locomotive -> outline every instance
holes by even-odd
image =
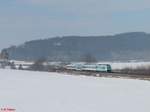
[[[69,64],[71,65],[67,65],[66,68],[67,69],[76,70],[85,71],[89,71],[102,72],[111,72],[112,71],[111,66],[112,65],[106,64]]]

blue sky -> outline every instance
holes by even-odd
[[[25,41],[43,38],[47,38],[55,36],[76,35],[107,35],[125,32],[139,31],[143,31],[149,33],[150,33],[150,27],[149,23],[150,17],[150,0],[1,0],[0,3],[0,49],[13,45],[17,45],[22,43]]]

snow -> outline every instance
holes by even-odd
[[[134,61],[136,62],[98,62],[101,64],[110,64],[112,68],[112,70],[114,70],[118,69],[119,71],[119,69],[130,68],[135,69],[139,67],[143,67],[148,68],[150,67],[150,62],[145,62],[144,61],[142,62],[143,61],[139,62]]]
[[[130,60],[132,61],[118,62],[120,61],[116,62],[115,61],[113,62],[114,61],[102,62],[98,62],[98,64],[110,64],[112,68],[112,70],[116,70],[117,69],[118,70],[126,68],[131,68],[135,69],[139,67],[143,67],[148,68],[150,67],[150,62],[149,61],[145,62],[147,61],[142,61]],[[18,67],[20,64],[23,65],[23,68],[27,68],[33,64],[34,62],[25,61],[11,60],[11,62],[14,62],[17,68],[18,68]],[[61,62],[48,62],[47,64],[56,66],[61,64]],[[72,64],[86,64],[83,62],[72,62]]]
[[[150,96],[149,98],[150,92],[150,81],[135,80],[131,79],[103,78],[94,77],[78,76],[74,76],[56,73],[38,72],[24,71],[0,69],[0,108],[12,108],[16,109],[16,112],[150,112]]]

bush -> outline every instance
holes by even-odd
[[[142,75],[150,75],[150,67],[136,67],[138,68],[133,69],[135,68],[126,68],[121,70],[120,72],[123,73],[129,74]]]
[[[43,58],[36,60],[33,65],[30,66],[30,70],[39,71],[45,71],[45,67],[44,62],[45,62],[47,61]]]

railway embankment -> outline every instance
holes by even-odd
[[[70,70],[58,70],[55,72],[61,72],[65,73],[69,75],[81,75],[88,76],[101,77],[116,78],[121,78],[132,79],[145,80],[150,81],[150,73],[149,75],[147,74],[138,74],[128,73],[124,73],[120,71],[116,71],[108,73],[109,72],[98,72],[88,71],[84,71]]]

